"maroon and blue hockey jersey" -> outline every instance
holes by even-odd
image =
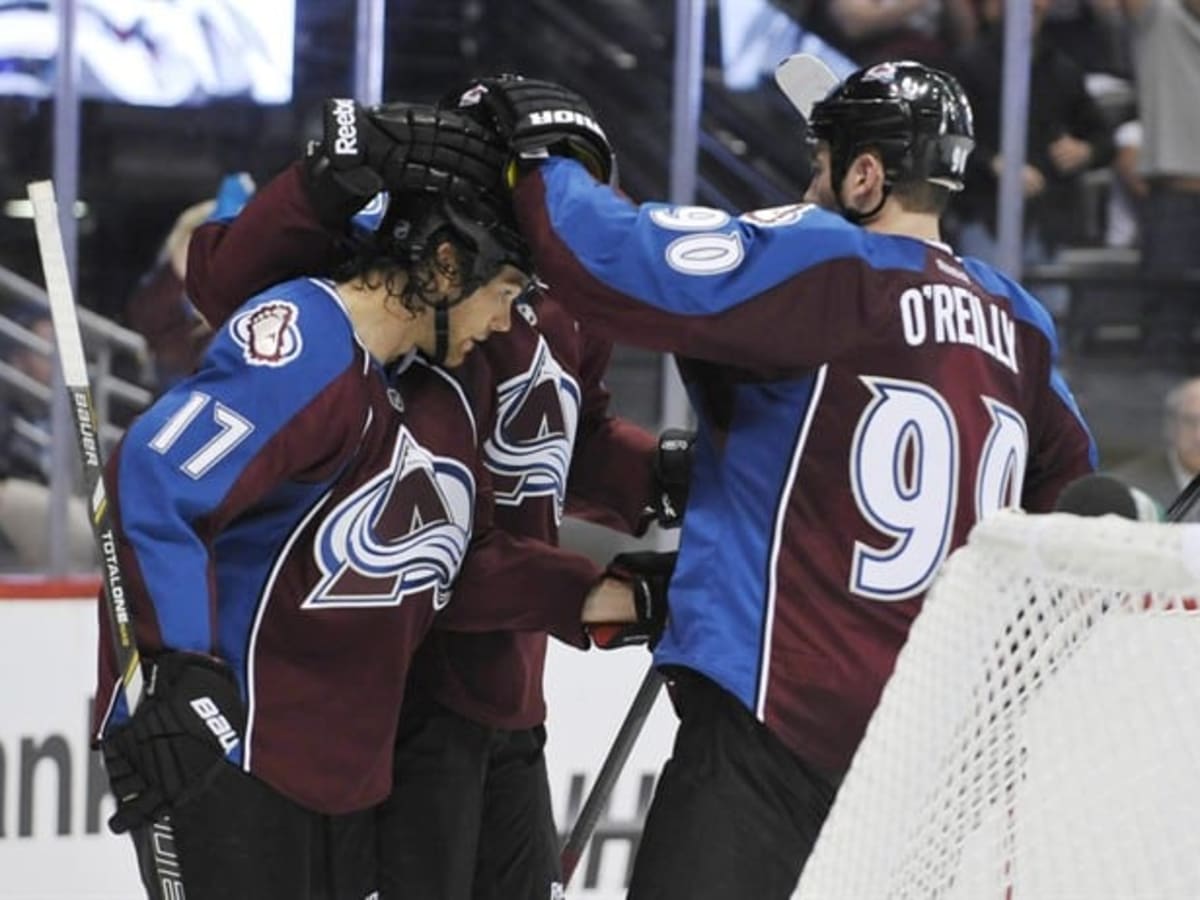
[[[458,377],[481,385],[474,393],[491,395],[487,412],[480,412],[480,454],[494,490],[494,523],[507,534],[555,544],[563,511],[622,531],[638,531],[652,493],[654,437],[642,429],[608,413],[609,393],[603,381],[613,345],[584,330],[552,295],[515,308],[511,332],[491,336],[467,361]],[[188,293],[211,322],[223,322],[240,297],[282,278],[332,269],[345,256],[337,235],[325,230],[308,200],[298,163],[264,186],[232,222],[206,224],[195,233],[189,253]],[[431,635],[415,661],[412,688],[478,723],[503,728],[526,728],[540,723],[546,715],[541,683],[547,636],[542,632],[505,629],[484,633],[438,632]],[[508,602],[496,593],[514,590],[512,579],[477,582],[482,601]],[[564,587],[548,581],[517,590],[556,604]],[[506,571],[529,571],[529,562],[514,550],[503,564]],[[476,590],[476,581],[467,579],[456,588],[459,597]],[[539,545],[528,545],[530,554],[540,552]]]
[[[629,203],[570,160],[551,159],[517,185],[517,212],[540,274],[552,287],[570,284],[561,300],[598,333],[677,355],[700,423],[678,564],[670,588],[670,618],[655,661],[700,671],[729,691],[810,764],[834,772],[846,768],[928,587],[945,559],[980,517],[1005,505],[1048,511],[1064,484],[1095,467],[1095,445],[1057,369],[1053,320],[1028,292],[979,261],[959,259],[945,245],[867,231],[807,204],[734,216],[715,209]]]
[[[578,618],[584,596],[596,577],[595,566],[582,557],[511,537],[491,527],[491,501],[486,474],[478,464],[478,408],[462,383],[414,354],[386,370],[365,351],[332,284],[309,278],[276,285],[241,306],[217,333],[198,373],[168,391],[130,427],[108,469],[108,488],[127,592],[143,655],[165,648],[211,654],[231,665],[249,710],[245,738],[235,757],[242,767],[308,808],[331,814],[368,808],[390,792],[392,751],[408,670],[415,648],[434,623],[470,631],[503,628],[550,629],[565,640],[586,644]],[[108,635],[101,634],[98,732],[127,715],[116,684]],[[560,591],[557,604],[536,605],[532,589],[550,583]],[[528,562],[518,570],[510,565],[515,556]]]

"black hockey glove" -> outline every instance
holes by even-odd
[[[665,429],[660,435],[654,463],[655,485],[655,496],[647,512],[649,517],[661,527],[672,528],[681,526],[689,492],[695,432],[683,429]]]
[[[616,169],[613,150],[590,105],[583,97],[570,89],[553,82],[514,75],[502,75],[498,77],[480,79],[446,99],[446,104],[464,110],[479,108],[485,111],[493,126],[508,142],[517,166],[552,155],[566,156],[582,163],[596,179],[609,184]],[[515,182],[516,172],[509,170],[509,186]]]
[[[507,199],[504,168],[509,156],[509,147],[502,135],[463,112],[422,105],[390,103],[369,110],[367,116],[372,125],[390,140],[390,146],[379,156],[372,156],[371,163],[383,176],[384,186],[389,191],[414,190],[434,190],[452,195],[462,189],[487,193],[496,200]]]
[[[614,557],[605,571],[605,575],[629,583],[632,588],[637,619],[636,623],[593,625],[588,628],[589,635],[596,646],[603,649],[613,649],[625,646],[647,644],[652,649],[656,646],[664,630],[668,613],[667,589],[675,567],[677,552],[642,551],[620,554]]]
[[[510,153],[506,140],[468,115],[418,104],[392,103],[366,109],[352,100],[335,99],[324,102],[323,139],[309,145],[306,167],[309,195],[322,222],[333,228],[343,227],[347,219],[380,191],[435,191],[452,195],[463,192],[489,193],[498,199],[506,195],[504,172]]]
[[[324,101],[322,112],[322,138],[308,143],[305,160],[308,192],[320,220],[329,227],[340,228],[357,211],[384,188],[382,175],[371,163],[372,159],[382,157],[392,141],[366,120],[366,110],[355,99],[335,98]]]
[[[239,747],[245,730],[245,712],[236,680],[230,670],[218,661],[198,654],[167,652],[150,661],[146,695],[132,717],[102,741],[102,753],[118,808],[108,825],[116,834],[153,822],[163,813],[203,791],[226,762],[226,757]]]

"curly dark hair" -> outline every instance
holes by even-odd
[[[460,289],[458,296],[446,300],[444,305],[455,305],[500,271],[471,275],[475,268],[477,253],[442,214],[443,199],[435,193],[396,196],[375,234],[348,241],[349,258],[334,271],[333,276],[338,281],[360,280],[369,288],[384,288],[388,296],[396,298],[410,312],[416,313],[426,306],[435,305],[436,279],[438,273],[456,278]],[[455,253],[452,266],[441,266],[436,258],[437,250],[444,243],[449,243]]]

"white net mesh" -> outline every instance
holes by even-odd
[[[897,898],[1152,900],[1200,898],[1200,572],[1200,525],[1145,524],[1119,519],[1003,512],[976,527],[966,547],[953,555],[925,603],[800,882],[798,897],[810,900]]]

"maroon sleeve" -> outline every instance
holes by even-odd
[[[330,271],[343,257],[338,235],[323,228],[304,187],[302,165],[298,161],[266,184],[231,222],[208,222],[195,230],[189,245],[186,282],[188,296],[214,329],[220,326],[247,298],[253,296],[271,285],[301,275],[319,275]]]
[[[641,534],[647,525],[645,511],[652,501],[654,485],[653,463],[657,441],[653,435],[634,423],[611,415],[608,410],[610,393],[603,379],[612,353],[612,344],[581,329],[583,347],[580,368],[582,404],[568,483],[567,510],[572,516],[633,534]]]
[[[581,622],[583,604],[590,590],[602,577],[603,571],[587,557],[531,538],[516,536],[492,527],[477,530],[454,586],[454,598],[435,620],[435,626],[446,630],[471,632],[512,631],[546,631],[565,643],[586,649],[589,642]]]

